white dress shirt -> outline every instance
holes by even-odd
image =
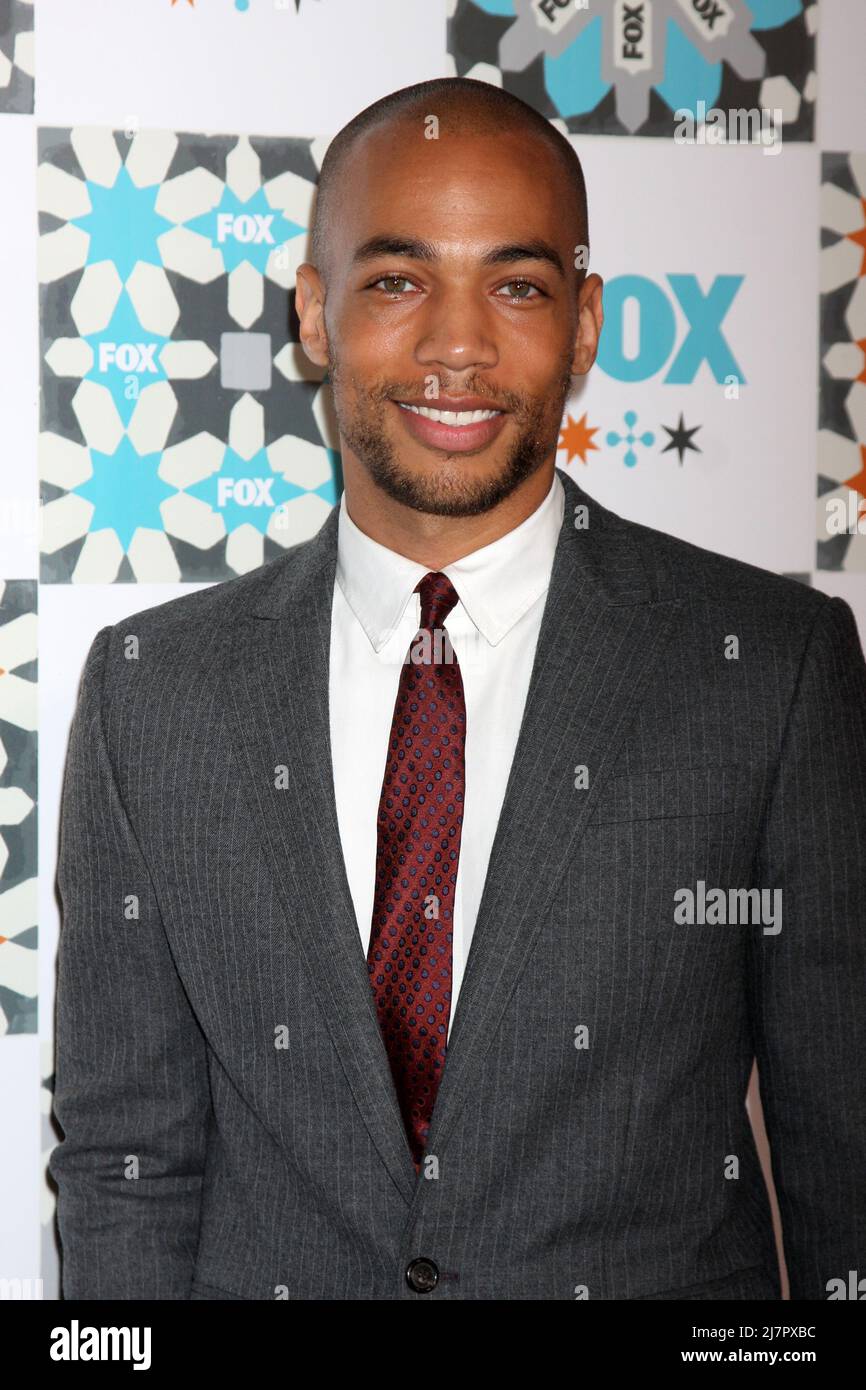
[[[465,796],[453,920],[452,996],[449,1035],[486,876],[487,867],[523,715],[538,635],[565,504],[564,488],[555,470],[551,488],[538,509],[512,531],[444,568],[460,599],[443,622],[461,670],[466,703]],[[344,860],[365,958],[371,932],[377,845],[377,816],[396,696],[404,659],[420,626],[420,596],[412,591],[428,568],[376,542],[354,525],[342,494],[338,524],[338,555],[333,597],[330,655],[329,712],[336,805]]]

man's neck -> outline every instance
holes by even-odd
[[[393,500],[378,487],[360,465],[350,468],[344,466],[345,505],[352,522],[365,534],[380,544],[434,571],[438,571],[507,534],[532,515],[547,497],[553,480],[554,464],[553,459],[525,481],[497,506],[486,512],[463,517],[444,516],[421,512]]]

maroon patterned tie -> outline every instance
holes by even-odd
[[[421,597],[421,625],[401,669],[378,813],[376,879],[367,963],[377,1011],[416,1170],[423,1154],[436,1094],[444,1068],[452,986],[453,911],[458,869],[464,804],[466,708],[460,667],[442,623],[459,598],[447,576],[431,571],[415,586]]]

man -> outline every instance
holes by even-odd
[[[250,574],[150,609],[100,631],[86,660],[66,774],[58,877],[65,911],[60,953],[56,1111],[66,1136],[54,1153],[66,1297],[192,1299],[777,1299],[780,1291],[769,1205],[743,1099],[757,1056],[793,1299],[825,1299],[828,1281],[866,1267],[866,664],[845,602],[617,517],[553,467],[568,386],[592,367],[602,323],[602,281],[587,271],[586,205],[580,166],[567,140],[524,103],[480,82],[443,79],[400,91],[363,112],[331,143],[322,169],[311,255],[296,279],[301,342],[312,361],[331,367],[346,491],[317,536]]]

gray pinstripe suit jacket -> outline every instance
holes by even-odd
[[[66,1298],[418,1299],[725,1299],[780,1296],[769,1208],[743,1098],[757,1055],[793,1299],[826,1299],[826,1282],[866,1266],[866,667],[849,605],[799,584],[618,518],[563,476],[567,499],[529,692],[428,1141],[438,1175],[415,1178],[374,1009],[339,842],[328,741],[328,656],[337,508],[316,537],[252,573],[157,606],[98,632],[85,663],[64,781],[58,882],[64,910],[59,959],[55,1111],[65,1135],[49,1162],[57,1184]],[[783,926],[675,924],[675,891],[697,886],[782,888]],[[408,1261],[430,1258],[441,1276],[433,1291],[419,1296],[404,1279]],[[575,505],[587,506],[588,529],[572,524]],[[738,659],[725,658],[728,636],[739,638]]]

